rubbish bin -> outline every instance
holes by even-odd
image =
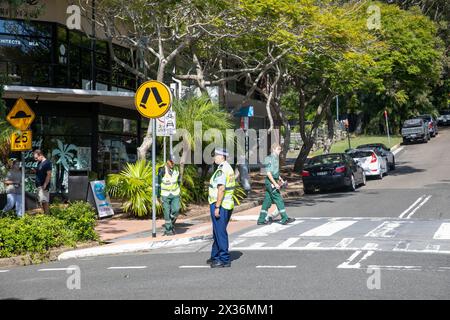
[[[68,185],[68,197],[69,201],[82,200],[86,200],[87,193],[89,184],[88,171],[86,170],[69,170]]]

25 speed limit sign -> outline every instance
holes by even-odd
[[[30,130],[23,130],[25,131],[16,132],[11,135],[11,151],[27,151],[32,150],[32,131]]]

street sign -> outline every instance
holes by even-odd
[[[24,131],[12,133],[11,138],[11,151],[27,151],[32,150],[32,131],[30,130],[24,130]]]
[[[16,128],[23,131],[28,129],[28,128],[35,119],[35,114],[32,109],[31,109],[23,98],[19,98],[16,102],[12,109],[9,113],[6,118],[9,123]]]
[[[106,190],[106,185],[104,180],[99,181],[94,181],[90,182],[90,189],[88,190],[88,194],[87,201],[95,205],[99,218],[109,217],[114,215],[114,211],[111,204],[110,198]]]
[[[176,133],[176,113],[173,111],[168,111],[164,116],[157,119],[157,136],[163,137],[170,136]]]
[[[144,83],[139,87],[135,94],[135,106],[139,113],[144,117],[154,119],[159,118],[165,115],[169,110],[171,106],[172,102],[172,95],[170,89],[164,84],[160,82],[151,80]]]

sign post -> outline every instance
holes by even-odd
[[[386,109],[384,112],[384,114],[386,123],[387,133],[389,144],[391,143],[390,136],[389,128],[388,117],[388,113]]]
[[[152,131],[152,237],[156,237],[156,223],[155,225],[156,217],[156,132],[157,130],[156,119],[163,117],[170,109],[172,102],[172,97],[171,90],[164,84],[160,82],[151,80],[143,83],[138,89],[135,94],[135,106],[139,113],[143,116],[150,119],[150,124]]]
[[[28,129],[35,118],[35,114],[23,98],[19,98],[14,105],[12,109],[7,115],[6,119],[11,125],[20,130],[21,131],[12,133],[11,138],[11,151],[21,151],[21,201],[22,204],[20,210],[22,218],[25,213],[25,166],[24,151],[32,150],[32,131]]]

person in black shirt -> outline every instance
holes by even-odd
[[[42,151],[38,149],[33,152],[34,159],[39,163],[36,170],[36,186],[38,190],[38,201],[42,207],[45,213],[47,214],[49,210],[49,195],[50,185],[52,170],[52,163],[46,159]]]

